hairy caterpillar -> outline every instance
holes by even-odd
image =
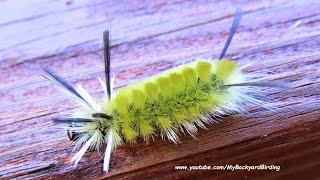
[[[61,90],[68,94],[80,107],[67,116],[53,119],[57,122],[69,123],[71,125],[67,128],[69,139],[76,141],[76,148],[81,148],[75,155],[72,160],[77,164],[88,149],[99,149],[102,144],[106,141],[107,145],[105,152],[103,170],[108,172],[111,153],[115,148],[123,143],[130,143],[135,142],[137,138],[141,137],[147,142],[153,137],[159,135],[164,139],[166,138],[175,143],[179,142],[178,134],[185,131],[194,137],[197,131],[197,126],[205,129],[205,124],[210,124],[214,123],[217,117],[224,115],[230,115],[234,113],[244,112],[246,103],[262,104],[263,103],[249,95],[248,86],[277,87],[282,86],[278,83],[274,82],[269,82],[253,81],[251,74],[243,74],[235,61],[223,59],[239,24],[241,19],[241,12],[237,10],[230,32],[229,36],[221,53],[217,60],[205,59],[198,59],[190,63],[184,64],[169,70],[163,72],[155,76],[138,83],[126,86],[115,93],[112,92],[113,88],[113,78],[110,77],[110,56],[109,31],[103,33],[104,45],[105,71],[106,83],[99,79],[105,95],[101,100],[95,100],[80,86],[76,89],[70,85],[53,71],[51,69],[43,67],[46,78],[59,86]]]

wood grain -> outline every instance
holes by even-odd
[[[0,179],[105,179],[228,179],[305,178],[314,179],[320,176],[320,53],[320,3],[316,1],[283,0],[271,1],[255,0],[204,1],[200,0],[191,1],[177,0],[134,1],[70,0],[47,1],[33,0],[28,1],[10,0],[1,0],[0,5],[2,9],[0,21]],[[107,174],[102,173],[102,152],[88,152],[75,169],[71,162],[73,144],[68,139],[62,125],[53,124],[51,118],[75,108],[72,102],[65,98],[55,87],[42,77],[38,65],[48,66],[56,70],[72,84],[81,84],[95,97],[101,97],[103,93],[96,78],[103,77],[102,31],[110,27],[112,35],[111,64],[112,74],[116,76],[115,87],[119,88],[198,57],[217,57],[221,50],[228,34],[236,7],[242,7],[244,16],[239,29],[227,54],[227,58],[234,59],[241,65],[253,64],[246,72],[269,74],[271,79],[288,81],[293,86],[285,90],[262,88],[260,97],[278,108],[275,112],[256,106],[249,106],[247,114],[224,118],[221,122],[198,132],[197,139],[181,135],[181,144],[175,145],[157,138],[147,145],[140,141],[133,145],[122,145],[113,153],[111,161],[111,172]],[[244,171],[175,170],[175,166],[184,165],[255,165],[265,164],[282,166],[280,171],[256,170]]]

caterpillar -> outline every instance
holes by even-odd
[[[104,156],[103,169],[105,172],[109,172],[109,164],[112,152],[120,145],[124,143],[134,143],[140,138],[147,142],[157,135],[174,143],[179,143],[179,133],[186,132],[195,138],[198,127],[205,128],[207,124],[213,124],[222,116],[245,112],[246,104],[251,103],[263,105],[262,101],[257,99],[250,95],[250,91],[248,87],[256,86],[261,87],[281,87],[283,84],[276,82],[266,82],[254,80],[254,76],[250,74],[245,74],[235,61],[224,59],[225,54],[239,25],[242,15],[241,11],[237,10],[228,38],[218,59],[217,60],[200,58],[188,63],[180,65],[137,83],[132,84],[122,88],[114,93],[113,88],[114,77],[110,77],[110,44],[109,31],[103,32],[104,48],[105,83],[102,79],[98,78],[104,93],[104,97],[98,100],[93,99],[85,89],[81,86],[73,87],[55,72],[51,69],[46,67],[42,67],[45,77],[55,84],[80,106],[73,112],[64,116],[54,118],[54,122],[68,123],[67,131],[69,139],[75,142],[75,148],[79,150],[72,158],[76,166],[87,150],[92,149],[98,150],[104,142],[107,144]]]

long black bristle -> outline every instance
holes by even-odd
[[[79,118],[72,118],[60,117],[58,118],[53,118],[53,121],[56,123],[71,123],[86,122],[92,122],[93,120],[94,119]]]
[[[96,113],[92,114],[92,117],[97,118],[111,119],[112,117],[106,114],[102,113]]]
[[[242,11],[238,9],[237,10],[237,11],[232,24],[229,34],[228,38],[223,48],[223,50],[222,50],[218,59],[220,60],[223,59],[231,43],[233,37],[236,32],[241,20],[242,16]]]
[[[111,94],[110,79],[110,35],[109,31],[104,31],[103,35],[104,47],[104,54],[105,70],[105,76],[106,82],[107,94],[109,99],[111,98]]]
[[[73,94],[77,97],[84,101],[85,102],[91,107],[91,106],[77,91],[69,84],[62,78],[56,73],[52,70],[46,67],[42,67],[41,65],[41,67],[45,73],[54,79],[56,81],[54,81],[49,78],[48,78],[49,80],[57,83],[63,87],[67,90],[72,94]]]
[[[245,83],[232,84],[224,85],[224,87],[228,87],[243,86],[249,86],[262,87],[266,87],[283,88],[288,88],[290,87],[287,82],[279,81],[272,81],[268,82],[243,82]]]

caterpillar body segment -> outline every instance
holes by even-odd
[[[243,78],[235,62],[226,60],[217,61],[205,60],[198,60],[167,71],[141,82],[125,87],[120,90],[111,98],[110,102],[106,103],[108,111],[106,114],[109,114],[118,126],[113,128],[116,133],[123,138],[123,141],[130,143],[134,142],[138,137],[142,137],[147,142],[152,136],[159,135],[170,140],[175,143],[179,142],[178,132],[184,130],[194,136],[197,130],[196,124],[201,127],[214,121],[212,117],[207,118],[206,115],[211,115],[226,114],[227,106],[234,102],[230,102],[231,91],[223,85],[238,83],[242,83]]]

